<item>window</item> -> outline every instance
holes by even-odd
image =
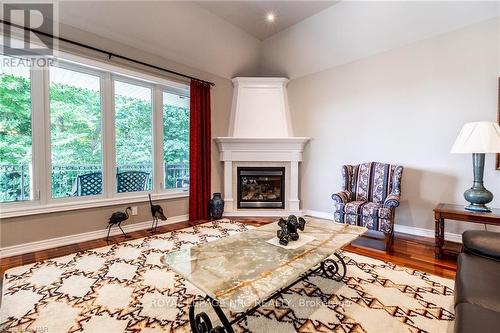
[[[0,149],[0,202],[24,201],[33,199],[32,172],[32,138],[31,105],[31,87],[30,68],[22,64],[18,59],[0,55]],[[8,61],[13,66],[4,66]]]
[[[30,68],[30,61],[24,61],[25,66],[1,66],[0,79],[0,198],[1,208],[0,217],[9,217],[46,212],[124,203],[129,200],[138,201],[147,200],[146,192],[152,193],[155,199],[185,196],[189,185],[189,86],[124,69],[103,63],[59,52],[64,59],[55,59],[42,66]],[[7,62],[1,56],[2,65]]]
[[[102,193],[102,151],[101,128],[101,106],[100,77],[72,70],[50,66],[50,121],[52,170],[51,174],[52,186],[52,198],[58,198],[72,196],[79,196],[98,195]]]
[[[114,81],[115,105],[116,150],[116,191],[120,193],[125,192],[133,192],[151,190],[152,186],[153,145],[152,134],[152,89],[129,83],[118,81]]]
[[[163,137],[164,174],[165,178],[163,183],[166,189],[174,189],[178,188],[187,189],[189,185],[189,105],[190,101],[188,96],[179,93],[167,92],[163,92]]]

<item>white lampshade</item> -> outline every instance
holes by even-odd
[[[451,150],[451,153],[500,153],[500,126],[496,123],[483,121],[485,122],[476,122],[466,123],[461,130]]]

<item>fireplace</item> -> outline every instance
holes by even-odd
[[[281,167],[237,167],[237,187],[238,197],[237,208],[268,208],[285,209],[285,168]]]
[[[215,138],[220,151],[219,159],[224,165],[224,216],[231,217],[268,216],[283,217],[291,214],[300,216],[304,214],[300,207],[299,190],[299,166],[302,160],[304,148],[310,138],[294,136],[288,104],[286,87],[289,79],[273,77],[262,78],[256,77],[237,77],[232,80],[234,88],[228,136]]]

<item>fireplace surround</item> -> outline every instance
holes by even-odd
[[[237,167],[237,207],[255,209],[270,208],[285,209],[285,167]]]
[[[215,139],[219,146],[220,154],[220,159],[224,164],[224,190],[223,188],[225,206],[224,211],[224,216],[286,216],[291,214],[298,215],[304,215],[300,209],[299,190],[299,165],[302,160],[302,156],[303,150],[308,138],[295,137],[291,138],[247,138],[219,137]],[[282,209],[270,208],[265,208],[257,209],[238,207],[238,179],[237,170],[242,167],[255,167],[259,168],[276,167],[284,168],[284,206]]]
[[[232,80],[234,87],[231,113],[228,136],[215,138],[220,154],[220,161],[224,163],[223,188],[225,207],[224,216],[272,216],[303,215],[300,205],[299,192],[299,165],[302,160],[304,148],[310,138],[294,136],[288,104],[286,88],[288,80],[284,78],[237,77]],[[280,189],[275,191],[274,186],[278,179],[266,180],[263,174],[260,179],[251,179],[252,183],[248,183],[249,177],[254,175],[247,175],[247,184],[242,194],[241,187],[241,176],[238,171],[242,168],[262,170],[266,168],[283,170]]]

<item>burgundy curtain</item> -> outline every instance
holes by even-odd
[[[210,85],[201,81],[191,80],[190,89],[190,172],[189,205],[189,221],[194,221],[208,218],[208,206],[210,198],[211,184],[211,128]]]

